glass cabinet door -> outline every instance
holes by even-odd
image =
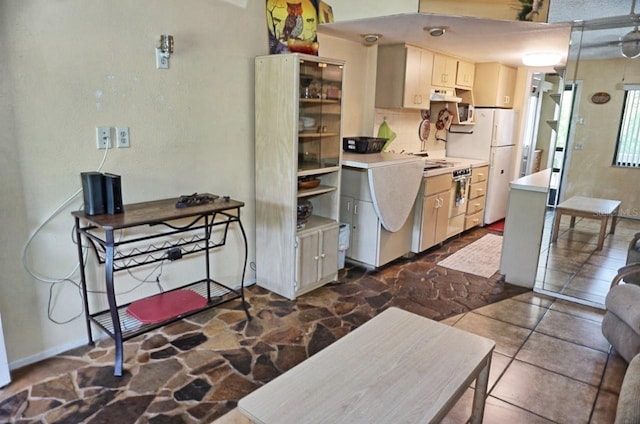
[[[301,58],[300,63],[298,135],[298,171],[311,174],[319,170],[339,166],[340,150],[340,126],[343,66],[319,61],[317,62]]]

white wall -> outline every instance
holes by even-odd
[[[198,191],[229,195],[246,203],[242,215],[249,242],[249,261],[255,257],[254,178],[254,56],[268,54],[264,2],[241,0],[112,0],[108,2],[96,0],[25,0],[0,3],[0,47],[4,53],[0,65],[0,153],[0,210],[5,221],[0,240],[0,304],[9,359],[14,368],[87,342],[82,318],[63,325],[54,324],[46,317],[50,285],[35,281],[21,265],[21,253],[26,240],[61,203],[80,188],[80,172],[96,169],[104,155],[95,146],[95,126],[129,126],[132,148],[110,150],[103,170],[122,175],[124,203],[167,198]],[[321,37],[320,55],[347,60],[344,102],[344,133],[364,133],[373,126],[373,74],[370,65],[376,62],[375,49],[331,37]],[[37,273],[56,278],[64,277],[77,264],[76,247],[71,238],[73,222],[70,212],[81,207],[79,198],[53,218],[34,240],[27,253],[28,265]],[[212,256],[215,279],[234,281],[240,278],[241,239],[237,231],[231,233],[227,247]],[[81,299],[75,286],[68,283],[56,286],[53,301],[53,318],[63,321],[81,313]],[[182,260],[163,267],[161,280],[167,288],[202,277],[203,268],[201,260]],[[175,36],[175,50],[169,71],[155,69],[155,48],[161,33]],[[89,288],[102,289],[102,268],[91,264]],[[129,290],[137,282],[120,274],[116,275],[117,291]],[[126,300],[155,292],[153,283],[120,298]],[[102,296],[93,296],[92,305],[105,304]],[[255,274],[249,269],[245,281],[255,280]],[[80,281],[76,271],[70,279]]]
[[[129,126],[132,148],[110,151],[103,170],[122,175],[124,203],[172,197],[197,191],[224,194],[247,203],[242,213],[249,240],[251,261],[254,256],[253,57],[268,52],[263,2],[205,0],[113,0],[108,2],[96,0],[23,0],[0,3],[0,44],[3,54],[0,64],[0,134],[1,210],[4,221],[0,243],[0,302],[9,359],[13,367],[87,341],[81,318],[64,325],[53,324],[46,316],[50,285],[34,281],[21,266],[21,252],[27,238],[59,205],[80,187],[80,172],[96,169],[103,155],[95,146],[95,126]],[[56,278],[65,276],[76,265],[76,249],[71,237],[73,221],[69,211],[81,207],[79,199],[53,219],[33,242],[27,256],[29,265],[39,273]],[[81,312],[79,292],[69,283],[57,286],[53,300],[53,318],[64,321]],[[214,258],[213,266],[222,278],[239,278],[239,234],[234,231],[224,252]],[[175,35],[175,50],[169,71],[155,69],[155,48],[162,33]],[[202,277],[202,264],[183,265],[179,273],[165,266],[162,279],[169,285]],[[90,273],[93,287],[100,287],[99,273]],[[117,288],[121,291],[133,286],[125,277]],[[250,271],[246,280],[255,278]],[[71,278],[78,282],[77,272]]]

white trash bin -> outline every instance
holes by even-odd
[[[349,224],[341,223],[339,227],[338,253],[338,269],[341,269],[345,267],[345,262],[346,252],[349,247],[350,232],[350,228]]]

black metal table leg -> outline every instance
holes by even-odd
[[[88,342],[89,345],[94,345],[91,326],[90,315],[88,304],[88,295],[86,285],[85,265],[82,244],[82,234],[80,230],[80,221],[77,216],[75,219],[75,226],[74,230],[76,235],[76,239],[80,274],[80,280],[83,299],[83,306],[84,310]]]
[[[248,321],[252,319],[247,306],[244,293],[244,282],[246,271],[247,264],[248,260],[248,243],[245,231],[243,227],[242,223],[240,219],[240,208],[237,213],[238,213],[237,220],[243,238],[244,244],[244,259],[241,280],[241,285],[240,289],[242,306],[243,306]]]
[[[123,346],[122,333],[119,316],[117,303],[116,302],[113,278],[114,270],[114,235],[113,230],[105,230],[106,241],[105,248],[106,252],[105,265],[105,279],[106,291],[113,327],[115,346],[115,353],[114,376],[121,376],[123,369]]]

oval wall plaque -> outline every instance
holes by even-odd
[[[594,94],[593,94],[591,98],[591,101],[595,104],[605,104],[610,101],[611,97],[609,93],[603,92],[598,92]]]

